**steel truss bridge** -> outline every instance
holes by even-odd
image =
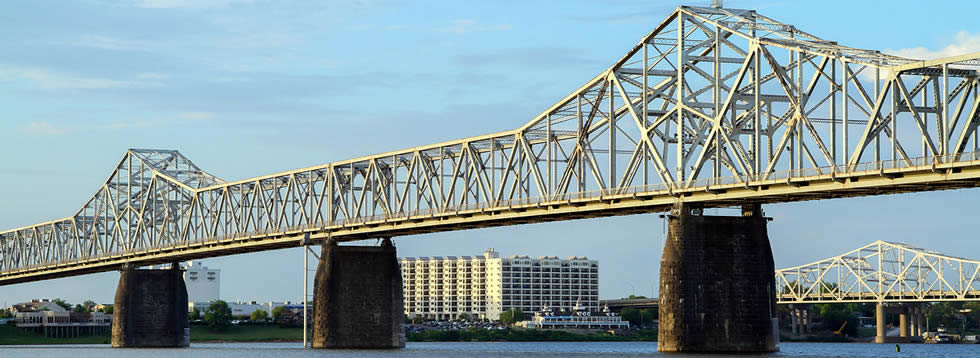
[[[957,301],[980,300],[980,261],[964,259],[910,246],[905,244],[878,241],[838,256],[805,265],[776,270],[776,279],[778,303],[910,302]]]
[[[928,61],[915,60],[839,45],[747,9],[679,7],[612,66],[516,129],[341,161],[228,183],[208,173],[174,150],[129,150],[90,200],[72,216],[0,233],[0,285],[118,269],[122,263],[144,265],[288,247],[330,239],[341,241],[601,216],[665,211],[679,200],[716,208],[749,202],[768,203],[974,187],[980,178],[980,156],[977,137],[980,53]]]

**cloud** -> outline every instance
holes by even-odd
[[[0,65],[0,78],[5,77],[10,77],[23,79],[34,83],[39,87],[45,89],[101,89],[120,88],[143,87],[160,87],[164,85],[156,81],[130,81],[93,77],[86,77],[54,72],[37,68],[29,68],[11,67]]]
[[[46,136],[50,136],[61,135],[69,132],[68,128],[56,126],[47,122],[30,122],[20,128],[21,132],[31,135]]]
[[[149,48],[149,47],[145,42],[122,39],[108,36],[87,34],[88,35],[82,35],[70,43],[72,46],[94,48],[117,51],[134,51],[145,50]]]
[[[170,77],[170,76],[166,74],[156,73],[141,73],[137,75],[137,78],[142,79],[166,79]]]
[[[980,52],[980,33],[971,33],[965,30],[959,32],[954,35],[953,40],[944,47],[936,50],[923,47],[896,49],[887,49],[882,51],[889,54],[915,59],[925,60]]]
[[[218,8],[227,7],[231,5],[244,4],[251,4],[256,1],[250,0],[138,0],[132,3],[137,7],[165,9],[184,8],[192,8],[196,9],[205,8]]]
[[[216,114],[209,112],[184,112],[179,114],[180,118],[191,120],[206,120],[214,118]]]
[[[475,20],[469,19],[458,19],[456,20],[452,20],[449,26],[439,29],[440,32],[446,32],[460,35],[466,33],[488,31],[504,31],[513,29],[511,24],[488,25],[482,24]]]
[[[456,55],[453,59],[454,64],[467,67],[484,66],[515,66],[527,68],[547,69],[551,68],[572,66],[578,68],[585,66],[595,66],[600,67],[608,65],[594,58],[587,57],[588,52],[581,49],[549,46],[516,48],[485,53],[473,53]]]
[[[152,127],[160,123],[160,122],[140,120],[127,120],[123,121],[113,122],[105,127],[112,129],[122,129],[139,128],[143,128]]]

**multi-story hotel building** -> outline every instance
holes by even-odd
[[[579,300],[586,310],[598,311],[598,261],[579,256],[563,259],[553,256],[533,259],[526,256],[513,256],[502,259],[494,249],[489,249],[480,256],[459,256],[404,258],[400,260],[403,283],[406,316],[443,320],[454,319],[465,313],[474,318],[498,319],[501,313],[514,308],[530,313],[541,310],[545,305],[555,310],[571,312]]]

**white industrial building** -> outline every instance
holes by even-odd
[[[250,316],[252,312],[259,310],[264,310],[271,317],[273,309],[280,306],[284,306],[288,308],[298,307],[302,307],[300,303],[288,302],[271,302],[261,303],[253,301],[247,302],[226,302],[228,305],[231,312],[232,316],[236,317],[243,316]],[[203,315],[214,301],[208,302],[189,302],[189,312],[193,311],[196,308]]]
[[[526,256],[514,256],[503,258],[491,248],[484,252],[482,256],[459,256],[404,258],[400,260],[403,283],[406,316],[442,320],[455,319],[464,313],[473,318],[499,319],[500,313],[515,308],[530,314],[546,305],[560,311],[572,311],[578,301],[586,310],[598,311],[598,261],[576,256],[563,259],[554,256],[533,258]]]
[[[210,269],[206,266],[203,266],[201,262],[188,261],[183,275],[188,295],[188,302],[211,302],[220,299],[220,269]]]

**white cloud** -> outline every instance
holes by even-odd
[[[931,49],[923,47],[896,49],[887,49],[882,52],[894,55],[914,59],[925,60],[967,54],[976,52],[980,52],[980,33],[971,33],[965,30],[956,33],[951,42],[941,49]]]
[[[118,51],[128,51],[145,50],[149,48],[148,44],[141,41],[136,41],[101,35],[96,35],[89,34],[85,35],[82,35],[70,43],[71,45],[79,47],[97,48],[102,49]]]
[[[216,114],[209,112],[184,112],[179,114],[180,118],[191,120],[206,120],[214,118]]]
[[[38,69],[27,69],[19,71],[19,76],[33,82],[42,88],[49,89],[99,89],[125,87],[129,86],[128,82],[109,79],[99,78],[73,77],[75,76],[57,74]]]
[[[439,29],[439,31],[444,32],[460,34],[483,31],[504,31],[513,29],[511,24],[488,25],[482,24],[475,20],[469,19],[458,19],[456,20],[452,20],[450,26]]]
[[[124,121],[114,122],[106,126],[107,128],[112,129],[118,129],[141,128],[145,128],[154,126],[159,123],[151,121],[131,120],[126,120]]]
[[[39,87],[45,89],[97,89],[120,88],[143,87],[158,87],[163,86],[163,83],[150,80],[153,78],[144,78],[138,81],[132,81],[92,77],[84,77],[70,74],[58,73],[37,68],[29,68],[13,67],[0,65],[0,77],[7,78],[19,78],[33,83]]]
[[[166,79],[170,77],[170,76],[166,74],[156,73],[141,73],[137,75],[137,78],[142,79]]]
[[[883,53],[916,60],[927,60],[973,53],[980,52],[980,33],[976,34],[965,31],[959,31],[954,35],[952,40],[946,43],[943,47],[936,49],[921,47],[894,49],[886,49],[882,50]],[[858,75],[862,80],[871,82],[873,83],[875,77],[873,69],[869,67],[863,71]],[[882,69],[879,73],[879,78],[884,81],[891,77],[891,73],[886,69]]]
[[[252,0],[138,0],[133,3],[136,7],[151,8],[170,9],[177,8],[219,8],[237,4],[250,4],[255,2]]]
[[[19,128],[23,133],[31,135],[47,136],[51,136],[65,134],[70,130],[68,128],[56,126],[50,123],[46,122],[31,122]]]

